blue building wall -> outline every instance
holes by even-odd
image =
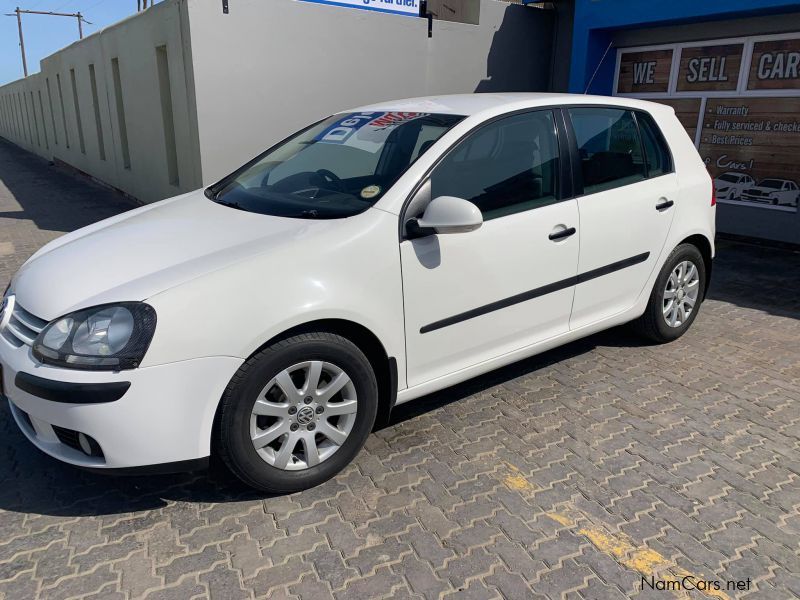
[[[800,10],[800,2],[783,0],[576,0],[574,17],[572,51],[570,70],[570,92],[584,93],[596,69],[597,73],[587,92],[608,95],[612,93],[616,53],[614,48],[608,49],[614,32],[623,29],[634,29],[745,17],[795,11]]]

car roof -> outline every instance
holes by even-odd
[[[583,104],[617,106],[642,109],[651,112],[666,111],[675,112],[672,108],[666,105],[628,98],[558,93],[475,93],[419,97],[387,101],[359,107],[341,112],[420,112],[472,116],[485,112],[500,113],[540,106]]]

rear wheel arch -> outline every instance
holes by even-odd
[[[676,246],[683,244],[691,244],[698,248],[703,258],[706,275],[705,288],[703,292],[704,299],[707,294],[710,283],[713,263],[712,246],[711,242],[704,234],[694,234],[680,241]]]

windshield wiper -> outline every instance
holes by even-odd
[[[221,205],[241,210],[244,210],[243,206],[239,203],[237,202],[233,202],[214,198],[214,201]]]

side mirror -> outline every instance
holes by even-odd
[[[435,233],[441,234],[462,233],[473,231],[481,227],[483,220],[481,211],[475,204],[464,199],[450,196],[440,196],[430,202],[421,218],[411,220],[408,224],[408,231],[415,237]]]

